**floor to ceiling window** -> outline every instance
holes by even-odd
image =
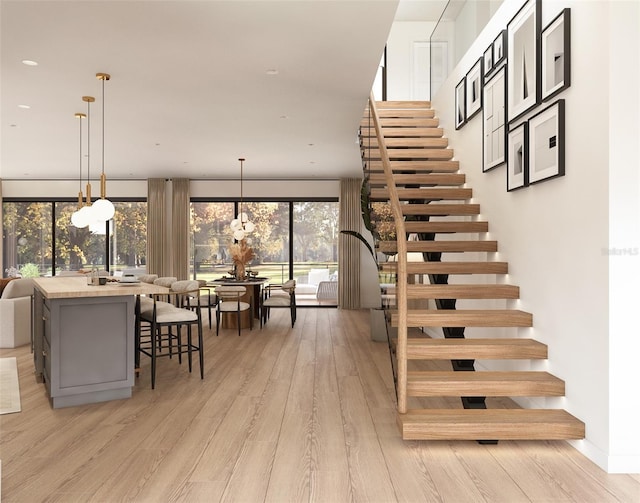
[[[4,276],[13,275],[15,271],[27,277],[51,274],[52,260],[52,204],[44,202],[3,202],[3,265]]]
[[[4,200],[3,205],[3,269],[6,275],[13,268],[23,276],[47,276],[60,274],[64,271],[76,271],[94,268],[107,269],[114,273],[126,268],[144,267],[146,260],[146,201],[114,202],[116,214],[110,222],[78,229],[71,224],[71,215],[77,208],[77,203],[56,201],[18,201]]]
[[[244,201],[241,209],[255,225],[255,229],[247,238],[255,256],[248,268],[259,276],[267,278],[270,283],[281,283],[293,277],[298,282],[297,297],[300,303],[317,303],[317,292],[320,281],[337,281],[338,201]],[[232,261],[227,248],[234,241],[229,225],[239,210],[237,203],[227,202],[192,201],[191,206],[193,236],[191,272],[193,278],[211,280],[232,272]],[[326,302],[335,305],[337,297]]]

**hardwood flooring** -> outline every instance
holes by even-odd
[[[35,383],[29,347],[1,351],[1,355],[18,357],[22,412],[0,416],[0,449],[3,502],[219,502],[470,502],[640,502],[640,475],[608,475],[564,442],[501,442],[497,445],[481,445],[474,442],[402,442],[395,421],[395,398],[386,344],[369,341],[369,311],[300,308],[294,330],[287,310],[274,310],[265,329],[244,330],[239,338],[234,330],[221,329],[219,337],[206,328],[205,380],[174,360],[160,359],[155,391],[150,389],[148,359],[144,362],[131,399],[55,410],[51,409],[42,384]]]

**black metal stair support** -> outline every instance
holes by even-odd
[[[460,398],[464,409],[486,409],[486,397],[482,396],[464,396]],[[475,371],[475,360],[451,360],[451,364],[454,371]],[[465,338],[465,327],[442,327],[444,338]],[[456,309],[456,299],[434,299],[437,309]],[[430,274],[429,279],[431,284],[448,284],[448,274]],[[442,252],[423,252],[423,260],[433,262],[441,262]],[[433,241],[435,238],[435,233],[418,233],[418,240],[425,241]],[[419,221],[429,221],[429,215],[417,215],[412,217],[412,220]],[[497,444],[498,440],[477,440],[481,444]],[[431,201],[421,201],[420,203],[427,204]]]

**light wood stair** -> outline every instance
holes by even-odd
[[[479,252],[497,252],[498,243],[478,236],[489,231],[489,222],[477,220],[481,205],[471,201],[473,196],[451,148],[428,102],[396,102],[376,102],[377,118],[367,112],[361,122],[361,148],[370,201],[374,204],[386,203],[397,206],[405,233],[417,235],[420,239],[400,243],[392,240],[378,242],[377,251],[397,255],[399,249],[423,254],[426,261],[401,263],[408,280],[401,295],[394,286],[386,287],[386,294],[407,303],[406,311],[395,308],[387,310],[387,319],[399,338],[390,341],[397,381],[398,407],[397,422],[403,438],[414,440],[469,440],[488,441],[509,440],[584,439],[584,424],[566,411],[553,409],[523,409],[508,400],[496,408],[488,408],[484,397],[556,397],[565,395],[565,383],[549,373],[526,370],[492,371],[474,369],[475,360],[538,360],[547,358],[547,346],[533,339],[517,337],[518,327],[533,327],[533,314],[519,309],[495,309],[495,302],[509,302],[520,297],[519,286],[498,282],[498,277],[508,273],[508,263],[476,258]],[[466,327],[494,327],[512,331],[512,337],[465,337]],[[421,406],[435,397],[460,397],[460,408],[441,409]],[[458,309],[455,302],[460,299],[473,299],[477,303],[492,302],[486,308]],[[397,260],[380,264],[381,273],[397,275],[400,265]],[[430,338],[421,331],[423,327],[442,329],[446,338]],[[450,360],[453,370],[434,370],[429,366],[444,360]],[[478,274],[482,281],[449,282],[449,278],[465,277]],[[469,253],[475,253],[472,259],[463,258]],[[388,178],[393,180],[393,186],[386,185]],[[398,312],[407,312],[401,321]]]

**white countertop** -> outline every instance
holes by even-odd
[[[49,278],[34,278],[35,286],[43,293],[44,297],[49,299],[60,298],[89,297],[101,297],[131,295],[161,293],[166,293],[170,290],[165,287],[141,282],[139,283],[129,283],[109,282],[105,285],[97,285],[99,286],[87,285],[87,277],[51,277]]]

